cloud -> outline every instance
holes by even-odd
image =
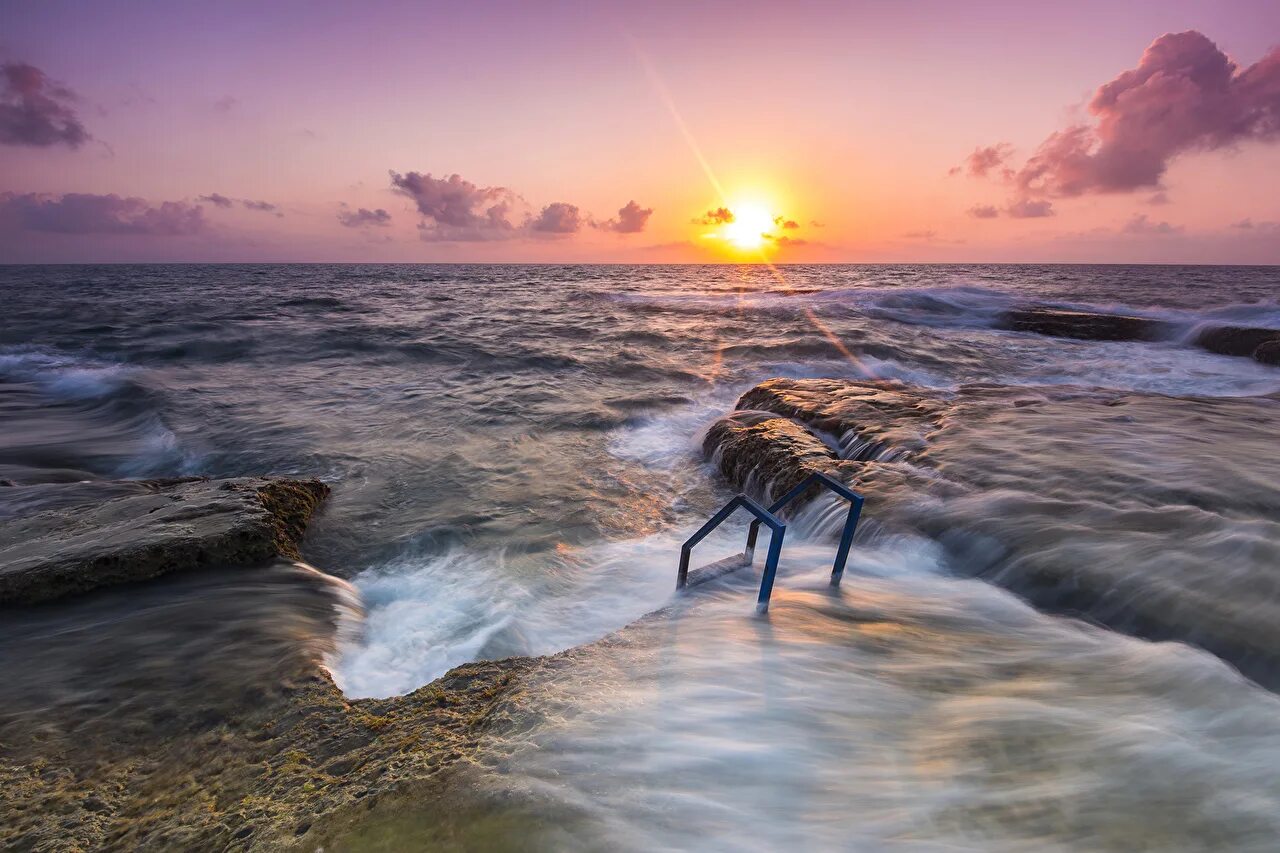
[[[1180,226],[1174,226],[1166,221],[1156,222],[1150,221],[1146,214],[1135,214],[1126,224],[1123,229],[1123,233],[1138,235],[1169,235],[1181,233],[1184,229]]]
[[[726,207],[720,207],[713,210],[708,210],[703,217],[692,220],[694,224],[706,225],[725,224],[734,222],[734,214]]]
[[[645,229],[648,220],[653,212],[653,208],[643,208],[632,199],[623,207],[619,209],[617,218],[598,223],[592,223],[594,227],[619,233],[639,233]]]
[[[1149,197],[1146,201],[1147,204],[1153,206],[1161,206],[1169,204],[1171,201],[1166,192],[1161,191],[1155,193]]]
[[[999,212],[996,206],[992,205],[984,205],[978,204],[968,209],[967,214],[973,218],[982,219],[990,219],[999,217]]]
[[[0,193],[0,221],[7,226],[21,230],[74,234],[120,234],[174,236],[197,234],[206,228],[202,207],[184,202],[166,202],[154,207],[141,198],[91,194],[71,193],[60,196],[31,193],[22,194]]]
[[[579,207],[572,204],[561,202],[554,202],[544,207],[538,216],[529,222],[529,229],[535,232],[546,234],[570,234],[578,232],[584,223]]]
[[[213,110],[220,113],[228,113],[241,103],[237,98],[227,95],[216,99],[213,103]]]
[[[261,200],[239,199],[228,197],[220,193],[215,192],[196,197],[196,202],[208,203],[223,209],[229,209],[238,201],[243,208],[253,211],[272,213],[279,218],[284,215],[276,204]]]
[[[949,170],[949,175],[957,175],[963,171],[973,177],[986,177],[996,169],[1003,167],[1002,174],[1009,175],[1013,173],[1005,165],[1012,152],[1012,146],[1007,143],[999,143],[995,145],[978,147],[965,159],[964,163]]]
[[[384,227],[389,225],[392,217],[385,209],[380,208],[373,210],[361,207],[355,210],[343,209],[338,212],[337,219],[344,227],[357,228],[368,226]]]
[[[0,73],[3,77],[3,89],[0,93],[0,144],[45,147],[64,144],[74,150],[91,138],[76,114],[73,105],[78,98],[70,89],[49,79],[40,69],[25,63],[11,62],[0,65]]]
[[[795,221],[782,216],[777,216],[774,220],[775,225],[785,230],[797,229],[801,226]]]
[[[1006,208],[1006,213],[1013,218],[1041,218],[1055,215],[1051,201],[1040,199],[1022,198],[1013,200]]]
[[[1268,235],[1280,233],[1280,222],[1270,221],[1260,221],[1256,222],[1251,218],[1246,218],[1230,224],[1228,228],[1238,231],[1243,232],[1247,235]]]
[[[902,236],[907,239],[920,240],[928,241],[937,238],[937,232],[930,230],[922,230],[918,231],[905,232]]]
[[[1250,140],[1271,142],[1280,139],[1280,48],[1273,48],[1259,61],[1243,70],[1202,33],[1191,31],[1160,36],[1145,51],[1137,67],[1124,72],[1098,89],[1087,107],[1096,123],[1076,125],[1051,134],[1012,179],[1021,194],[1068,198],[1093,193],[1127,192],[1144,188],[1158,188],[1171,160],[1187,152],[1220,150]]]
[[[796,247],[810,245],[810,241],[802,238],[794,238],[784,235],[779,236],[769,236],[768,238],[774,241],[777,246],[782,247]]]
[[[241,204],[245,209],[253,211],[271,213],[281,219],[284,215],[276,204],[261,200],[241,199]]]
[[[394,190],[412,199],[424,220],[419,226],[421,239],[432,241],[479,241],[511,238],[516,235],[517,228],[509,219],[512,206],[518,199],[514,193],[504,187],[481,187],[455,174],[441,178],[416,172],[401,174],[391,171],[391,183]]]
[[[196,197],[196,201],[209,203],[221,208],[231,208],[234,200],[216,192]]]

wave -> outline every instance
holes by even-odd
[[[144,383],[145,372],[135,367],[31,347],[0,349],[0,386],[6,394],[5,428],[0,437],[0,476],[20,483],[97,476],[149,476],[189,473],[198,463],[182,446],[161,415],[162,396]]]

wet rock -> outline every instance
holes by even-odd
[[[704,451],[729,480],[748,493],[769,502],[817,471],[846,482],[867,499],[869,509],[880,513],[911,490],[943,495],[951,486],[945,481],[930,477],[914,464],[914,457],[927,447],[927,435],[940,427],[942,416],[957,406],[943,394],[910,389],[900,383],[880,381],[853,382],[827,379],[774,379],[752,388],[738,402],[738,410],[713,423],[704,440]],[[970,395],[979,400],[983,393],[976,386]],[[822,492],[817,485],[803,500]]]
[[[1280,365],[1280,339],[1265,342],[1259,345],[1253,352],[1253,358],[1261,363],[1273,365]]]
[[[242,478],[221,480],[185,479],[96,484],[68,484],[75,496],[64,496],[36,513],[0,519],[0,604],[34,603],[102,587],[210,565],[242,565],[262,562],[277,556],[298,557],[297,545],[309,517],[329,490],[322,482],[280,479]]]
[[[976,383],[948,392],[893,383],[778,379],[764,383],[741,397],[738,411],[711,427],[705,448],[732,483],[759,497],[770,483],[794,483],[816,468],[835,475],[868,499],[864,520],[881,529],[922,536],[943,546],[949,570],[990,579],[1050,611],[1079,615],[1144,638],[1191,642],[1221,657],[1265,685],[1280,685],[1280,609],[1275,568],[1280,561],[1280,460],[1271,450],[1280,416],[1280,396],[1199,399],[1079,388],[1018,388]],[[822,450],[815,430],[838,436],[841,452]],[[843,439],[852,434],[865,443],[859,447]]]
[[[1214,353],[1233,356],[1252,357],[1267,364],[1264,358],[1257,355],[1260,348],[1268,345],[1272,347],[1280,346],[1280,330],[1230,326],[1205,328],[1195,337],[1195,344]]]
[[[1153,341],[1169,337],[1174,331],[1173,324],[1159,320],[1141,317],[1045,308],[1029,308],[1006,311],[997,319],[997,327],[1014,331],[1032,332],[1051,336],[1100,341]]]
[[[782,495],[812,473],[838,474],[840,465],[833,451],[819,438],[803,426],[786,417],[768,412],[748,410],[735,412],[712,425],[704,440],[704,449],[708,455],[716,459],[721,470],[730,480],[769,499]],[[755,489],[748,484],[758,484]]]

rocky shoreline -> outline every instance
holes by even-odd
[[[438,817],[443,847],[458,824],[519,813],[521,825],[553,818],[525,815],[522,802],[493,802],[476,768],[500,764],[507,745],[549,712],[546,685],[585,656],[628,641],[632,628],[558,655],[466,664],[404,697],[347,700],[324,668],[352,597],[343,583],[298,562],[307,523],[329,493],[324,483],[279,478],[190,479],[6,486],[8,511],[0,520],[0,600],[19,645],[0,669],[0,847],[17,850],[116,849],[352,849],[372,824],[393,823],[402,807]],[[1264,595],[1239,610],[1239,591],[1202,572],[1238,515],[1280,518],[1280,495],[1257,432],[1233,434],[1233,423],[1280,423],[1280,396],[1193,400],[1073,387],[1024,388],[979,383],[944,392],[883,381],[772,380],[750,390],[705,435],[705,453],[731,483],[758,496],[778,495],[816,470],[833,475],[867,496],[862,538],[915,531],[943,545],[955,566],[1008,588],[1048,610],[1078,615],[1146,638],[1189,641],[1221,657],[1264,684],[1280,685],[1280,606]],[[192,653],[176,653],[167,669],[144,660],[107,689],[94,686],[95,675],[150,642],[152,619],[187,626]],[[1194,562],[1170,565],[1158,543],[1140,566],[1110,566],[1104,545],[1117,536],[1177,536]],[[55,692],[22,702],[23,676],[43,665],[41,644],[66,628],[79,658],[55,672]],[[1236,562],[1230,575],[1267,587],[1280,523],[1248,521],[1258,541],[1254,562]],[[1134,434],[1153,436],[1180,467],[1154,487],[1140,476],[1145,455],[1127,454],[1124,442]],[[253,584],[232,605],[245,611],[224,638],[214,600],[225,576]],[[1206,436],[1238,445],[1239,469],[1199,466],[1196,444]],[[119,622],[139,646],[98,643],[96,623]],[[1092,480],[1080,478],[1078,459],[1095,447],[1109,454]]]
[[[279,626],[267,618],[238,622],[240,648],[272,650],[261,658],[220,658],[215,644],[207,659],[174,662],[175,671],[156,672],[154,662],[131,673],[117,693],[95,694],[93,661],[78,676],[90,685],[56,683],[55,700],[29,709],[7,694],[0,732],[0,844],[10,850],[172,849],[316,849],[333,840],[382,799],[414,791],[428,802],[465,791],[447,782],[499,720],[493,712],[537,662],[524,658],[462,666],[409,695],[383,700],[346,700],[322,666],[330,645],[301,643],[294,623]],[[44,492],[44,511],[0,524],[3,598],[9,622],[50,617],[61,608],[90,607],[113,595],[142,599],[159,574],[188,573],[195,579],[215,565],[273,581],[293,598],[306,595],[309,620],[334,626],[340,597],[319,572],[280,561],[295,557],[305,524],[329,489],[317,481],[247,478],[86,484]],[[201,624],[201,595],[163,604],[166,623],[191,623],[194,631],[217,631],[218,624]],[[15,647],[0,674],[10,684],[39,663],[40,647],[31,646],[29,660]],[[114,666],[119,655],[95,648],[91,632],[83,656]],[[131,632],[146,632],[146,618],[112,609]],[[73,609],[67,622],[89,622]],[[254,588],[272,592],[264,579]]]

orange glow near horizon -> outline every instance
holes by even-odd
[[[760,258],[778,248],[783,217],[776,213],[772,204],[757,200],[744,200],[725,205],[717,210],[709,210],[702,223],[711,226],[711,230],[704,232],[701,236],[729,254],[739,257],[746,255]],[[728,218],[716,221],[715,215],[729,214]]]
[[[763,205],[747,203],[730,208],[734,216],[733,220],[723,225],[721,231],[722,237],[739,250],[750,251],[761,250],[769,239],[769,235],[774,226],[774,216]]]

